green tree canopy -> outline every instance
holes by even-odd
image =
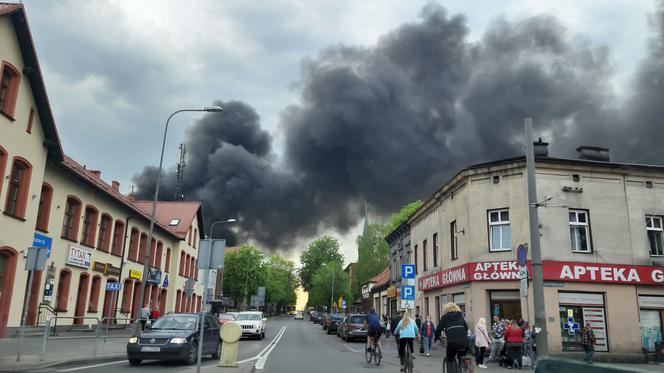
[[[266,303],[273,303],[282,306],[296,304],[296,290],[299,285],[299,281],[295,273],[295,264],[291,261],[276,255],[267,259],[264,264],[265,272]]]
[[[386,229],[386,234],[389,234],[391,232],[401,224],[408,219],[409,216],[415,211],[422,206],[423,202],[421,200],[417,200],[413,202],[406,205],[398,212],[391,215],[390,223],[388,225]]]
[[[309,294],[308,305],[318,308],[325,306],[329,307],[331,298],[336,305],[339,296],[346,300],[350,299],[349,276],[343,269],[341,264],[336,261],[331,261],[320,267],[312,276],[312,286]]]
[[[384,238],[386,233],[386,227],[379,224],[370,224],[360,237],[357,238],[358,252],[358,259],[353,282],[353,287],[352,292],[355,300],[361,296],[361,284],[380,273],[389,265],[389,246]]]
[[[250,296],[256,294],[258,287],[262,285],[265,279],[265,269],[263,265],[263,254],[256,248],[250,245],[243,245],[239,251],[226,254],[224,261],[223,291],[225,296],[230,297],[235,300],[236,303],[249,302]]]
[[[343,265],[343,256],[340,252],[340,245],[337,239],[329,235],[326,235],[310,243],[307,248],[300,256],[301,267],[299,271],[300,281],[305,291],[310,292],[313,285],[313,276],[323,263],[333,262],[338,263],[339,266]]]

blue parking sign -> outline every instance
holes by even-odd
[[[415,268],[414,264],[402,264],[401,267],[401,277],[404,278],[415,278]]]
[[[401,299],[404,300],[410,300],[414,301],[415,299],[415,286],[403,285],[401,287]]]
[[[47,258],[49,258],[51,253],[52,242],[52,238],[35,232],[33,238],[32,248],[33,247],[46,247],[47,249]]]

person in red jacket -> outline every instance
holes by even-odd
[[[507,357],[510,363],[507,369],[512,369],[516,365],[520,370],[522,367],[522,361],[524,337],[522,325],[518,325],[513,321],[507,321],[507,326],[504,334],[507,351]]]

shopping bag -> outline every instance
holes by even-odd
[[[532,366],[532,362],[529,356],[525,355],[522,358],[522,366],[526,367],[530,367]]]

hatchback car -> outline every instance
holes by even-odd
[[[220,327],[224,325],[226,323],[232,321],[234,321],[236,317],[235,315],[226,313],[227,314],[221,314],[218,316],[218,320]]]
[[[368,332],[366,328],[363,328],[366,318],[365,314],[352,314],[348,316],[340,326],[339,336],[347,342],[354,339],[366,339]]]
[[[302,311],[297,311],[294,316],[294,319],[297,320],[302,320],[304,319],[304,315]]]
[[[130,338],[127,344],[127,354],[130,365],[138,365],[144,360],[179,360],[191,365],[197,362],[199,343],[199,315],[188,313],[173,313],[164,316],[155,321],[145,332]],[[209,315],[205,317],[204,329],[203,354],[209,354],[215,359],[219,359],[221,351],[221,341],[219,335],[219,327],[218,322],[214,316]]]
[[[337,331],[338,326],[342,323],[344,319],[344,314],[332,313],[326,321],[327,325],[326,326],[327,335],[328,334],[336,333]]]

